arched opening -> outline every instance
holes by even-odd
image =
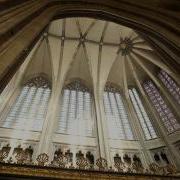
[[[87,169],[78,164],[82,161],[86,164],[91,161],[91,168],[95,158],[96,164],[99,169],[107,169],[107,165],[116,166],[111,161],[115,153],[119,154],[123,157],[125,169],[122,171],[127,172],[132,172],[131,166],[135,164],[141,164],[150,163],[153,158],[148,158],[148,153],[160,146],[167,146],[167,152],[172,146],[174,142],[161,141],[162,133],[155,144],[154,140],[156,132],[149,128],[152,124],[146,127],[149,133],[146,139],[152,142],[146,142],[141,135],[141,132],[136,121],[138,112],[143,109],[135,109],[136,115],[131,107],[134,104],[130,100],[129,86],[136,86],[140,90],[139,92],[146,102],[146,104],[150,104],[149,100],[145,95],[143,89],[143,82],[147,79],[155,79],[156,71],[160,68],[171,74],[174,79],[178,79],[174,70],[161,60],[155,52],[153,48],[135,31],[111,22],[103,21],[99,19],[111,19],[115,22],[121,23],[130,27],[134,27],[135,30],[144,30],[155,37],[162,37],[162,43],[168,40],[163,38],[161,33],[154,32],[152,28],[147,29],[145,24],[140,29],[140,21],[136,24],[128,19],[128,21],[118,15],[113,16],[108,12],[102,11],[92,14],[92,9],[84,13],[84,10],[74,8],[76,12],[72,9],[71,14],[68,8],[60,13],[58,8],[53,18],[59,18],[65,12],[66,16],[74,16],[76,13],[80,15],[75,18],[57,20],[52,22],[43,35],[46,40],[46,45],[48,52],[48,58],[52,64],[52,72],[54,73],[53,90],[54,96],[51,100],[51,107],[54,101],[57,106],[55,99],[60,96],[61,110],[59,110],[61,115],[60,120],[64,119],[66,121],[59,121],[60,132],[55,132],[51,124],[56,124],[55,118],[50,115],[58,112],[49,112],[44,128],[43,135],[47,134],[47,141],[43,143],[47,146],[55,145],[53,150],[50,150],[51,158],[56,160],[55,164],[51,163],[51,165],[60,166],[61,160],[66,154],[76,156],[77,163],[72,157],[70,166],[73,167],[73,164],[80,169]],[[117,117],[123,117],[121,121],[123,125],[118,132],[123,134],[125,141],[111,141],[110,146],[106,140],[106,127],[103,127],[105,123],[104,116],[102,109],[102,92],[104,92],[104,87],[107,81],[119,85],[122,92],[117,91],[113,92],[115,88],[108,88],[109,106],[116,103],[115,112],[113,108],[111,109]],[[85,126],[92,127],[82,121],[87,120],[88,113],[84,113],[84,104],[89,97],[90,88],[92,91],[95,110],[94,114],[97,121],[97,128],[98,140],[83,139],[79,138],[75,141],[75,136],[86,136],[89,132]],[[98,21],[100,27],[102,25],[100,37],[93,29],[96,25],[96,19],[89,23],[87,19],[80,18],[81,15],[87,17],[96,16],[99,14]],[[74,135],[70,142],[64,137],[58,135],[64,133]],[[48,154],[41,154],[38,159],[43,156],[44,162],[38,161],[42,164],[47,164]],[[75,129],[69,133],[65,132],[68,128],[63,126],[70,126]],[[101,157],[98,159],[99,154],[94,154],[94,149],[100,150]],[[69,122],[65,115],[73,114]],[[121,93],[123,96],[126,106],[123,105],[121,98]],[[130,129],[136,129],[135,138]],[[41,145],[40,152],[46,151],[48,148],[43,149],[43,145]],[[129,115],[132,122],[132,128],[129,122],[127,116]],[[117,33],[122,27],[123,36]],[[116,126],[111,129],[110,134],[114,133]],[[110,156],[102,151],[111,151]],[[75,80],[77,78],[83,79],[81,83]],[[81,149],[84,144],[91,147]],[[138,97],[133,93],[131,100]],[[88,89],[83,83],[83,80],[87,82]],[[127,140],[133,140],[133,143],[125,142]],[[108,120],[117,119],[111,116]],[[63,95],[61,99],[61,89],[63,89]],[[172,105],[171,101],[172,108],[176,111],[176,107]],[[177,164],[173,158],[172,164]],[[62,149],[62,153],[59,153],[58,149]],[[66,106],[66,111],[61,111]],[[171,100],[169,94],[167,100]],[[150,122],[146,118],[146,124]],[[163,89],[161,86],[161,90],[165,94]],[[62,139],[66,139],[62,144]],[[72,145],[72,150],[68,147]],[[169,152],[173,153],[172,148]],[[70,80],[74,78],[75,82]],[[73,110],[73,113],[68,110]],[[123,127],[128,126],[128,128]]]

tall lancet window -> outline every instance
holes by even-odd
[[[95,123],[93,116],[93,103],[92,96],[88,88],[84,85],[78,80],[76,80],[66,86],[63,90],[62,97],[62,99],[60,107],[60,112],[58,116],[59,121],[58,123],[58,127],[56,132],[59,133],[74,135],[87,136],[94,136],[94,121]]]
[[[168,131],[168,133],[171,133],[175,131],[180,129],[180,125],[177,121],[174,115],[164,100],[156,87],[152,82],[153,81],[148,81],[144,83],[144,87],[151,101],[158,113],[164,125]]]
[[[145,109],[138,93],[136,89],[134,88],[130,89],[129,88],[129,92],[132,103],[136,112],[137,116],[139,120],[144,133],[145,137],[147,140],[157,138],[157,136],[152,124],[149,118]]]
[[[130,123],[129,122],[128,115],[120,93],[118,89],[110,85],[106,85],[104,93],[104,102],[105,112],[107,120],[109,134],[109,138],[113,139],[132,140],[134,139]]]
[[[178,103],[179,105],[180,103],[180,86],[179,88],[177,84],[165,71],[161,70],[158,74],[158,76],[166,87],[167,87],[168,90],[176,100]]]
[[[1,127],[26,130],[40,131],[42,130],[43,122],[45,118],[47,110],[49,100],[51,92],[50,85],[47,80],[43,77],[41,75],[30,80],[26,83],[23,86],[20,93],[19,94],[11,108],[6,118],[1,121],[0,124]]]

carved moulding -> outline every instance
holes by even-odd
[[[37,160],[37,165],[41,166],[45,166],[45,165],[48,161],[49,160],[49,156],[45,153],[43,153],[39,155],[38,156],[36,160]]]
[[[147,175],[141,174],[121,173],[104,171],[94,171],[86,170],[80,169],[82,170],[76,169],[68,169],[51,167],[35,166],[30,165],[26,165],[8,164],[0,163],[0,175],[1,177],[6,174],[6,175],[10,176],[10,175],[14,176],[14,175],[18,177],[23,176],[36,177],[37,179],[41,177],[51,178],[70,179],[79,179],[77,180],[86,179],[126,179],[124,178],[131,180],[139,179],[148,180],[152,180],[167,179],[179,179],[180,177],[176,176],[164,176],[151,174]]]
[[[67,156],[66,156],[62,154],[58,156],[51,162],[50,166],[57,167],[65,168],[66,167],[68,163],[68,159]]]
[[[107,170],[108,164],[107,165],[107,160],[103,158],[99,157],[101,158],[99,158],[96,160],[96,164],[100,171],[102,171]]]
[[[86,169],[89,165],[88,160],[86,158],[82,157],[81,157],[77,159],[76,163],[79,169]]]

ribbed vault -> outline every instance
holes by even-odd
[[[179,79],[178,75],[173,73],[167,65],[162,62],[162,61],[148,43],[137,33],[132,29],[110,22],[88,18],[67,18],[53,21],[49,26],[47,36],[50,47],[50,51],[52,56],[52,61],[54,74],[56,80],[58,73],[61,73],[61,77],[63,81],[73,78],[81,78],[90,86],[102,91],[107,81],[118,85],[125,90],[125,86],[135,85],[136,80],[133,73],[137,74],[138,80],[141,82],[149,78],[154,79],[159,68],[164,70],[178,81]]]

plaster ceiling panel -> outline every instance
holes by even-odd
[[[122,62],[124,57],[120,54],[119,55],[117,59],[116,59],[112,66],[111,70],[109,74],[108,79],[107,81],[110,82],[117,84],[120,86],[124,83],[122,83],[123,81],[123,62]]]
[[[105,33],[104,42],[114,43],[119,44],[120,42],[120,30],[121,32],[119,25],[111,22],[109,22]]]
[[[67,40],[69,41],[65,41],[63,48],[62,46],[63,56],[62,62],[61,73],[61,78],[64,80],[65,77],[68,70],[69,70],[70,66],[72,63],[77,53],[79,48],[78,47],[79,42],[74,40]]]
[[[43,67],[42,71],[46,74],[47,74],[50,79],[52,79],[52,61],[50,49],[47,38],[45,41],[46,41],[45,43],[44,56],[42,60],[42,69]]]
[[[154,71],[158,69],[158,67],[150,61],[144,56],[142,56],[137,53],[133,52],[132,55],[132,56],[134,59],[134,60],[139,62],[140,60],[149,70]]]
[[[58,39],[50,36],[48,37],[49,43],[51,54],[51,56],[53,68],[55,79],[57,78],[59,66],[60,57],[61,45],[61,41]]]
[[[40,46],[36,52],[35,53],[28,67],[26,75],[27,73],[29,77],[30,73],[31,75],[33,74],[37,74],[38,72],[42,72],[43,68],[43,61],[45,53],[46,46],[46,42],[47,41],[43,40]]]
[[[132,42],[136,42],[137,40],[137,42],[142,41],[144,41],[136,32],[131,29],[130,33],[129,31],[129,37],[134,41]]]
[[[67,18],[66,21],[65,32],[65,36],[68,37],[74,37],[79,38],[80,36],[77,24],[76,25],[76,20],[78,19],[75,18]]]
[[[79,76],[83,77],[89,81],[92,81],[88,78],[91,78],[94,86],[99,84],[102,89],[107,81],[111,81],[119,85],[123,85],[123,63],[121,61],[124,57],[126,69],[126,77],[129,85],[134,83],[134,78],[130,70],[132,70],[126,60],[129,59],[133,64],[136,68],[136,70],[140,79],[147,79],[149,75],[145,72],[141,64],[138,63],[138,61],[142,62],[146,68],[147,67],[153,74],[160,67],[167,70],[169,72],[171,72],[165,64],[158,57],[153,51],[153,50],[136,32],[129,28],[121,25],[110,22],[88,18],[65,18],[67,19],[55,21],[50,27],[49,32],[53,32],[56,36],[57,32],[56,29],[60,26],[62,27],[62,21],[66,22],[65,23],[65,36],[70,38],[65,39],[64,47],[61,48],[60,41],[58,37],[54,36],[55,40],[49,38],[50,47],[54,70],[55,70],[57,75],[58,67],[58,62],[60,58],[60,49],[62,50],[63,54],[61,77],[65,78],[67,72],[71,77]],[[82,38],[81,40],[85,45],[84,50],[78,48],[80,33],[82,33],[82,35],[86,35],[84,43]],[[113,46],[105,43],[111,43],[118,44]],[[101,38],[104,43],[100,44]],[[60,29],[62,33],[62,28]],[[71,73],[69,73],[71,68]],[[84,70],[86,69],[88,73]],[[116,54],[119,53],[119,56]]]
[[[120,25],[119,24],[120,34],[121,32],[121,37],[129,37],[133,35],[134,31],[131,29],[127,27]]]
[[[95,19],[89,18],[78,18],[80,26],[82,33],[83,34],[88,30],[92,23],[94,23]]]
[[[99,45],[90,43],[85,43],[86,47],[87,55],[88,56],[89,64],[93,80],[94,84],[95,87],[96,85],[98,74],[97,74],[98,72],[98,65],[99,49]]]
[[[87,57],[86,56],[83,48],[82,45],[81,45],[76,55],[76,56],[71,64],[71,65],[67,74],[66,79],[67,80],[78,78],[81,79],[86,82],[86,85],[87,83],[92,90],[92,80],[89,68],[88,61]]]
[[[41,44],[40,46],[35,53],[28,66],[27,70],[26,77],[29,77],[34,76],[41,73],[48,75],[48,78],[51,79],[52,77],[51,65],[50,52],[48,48],[48,45],[46,39],[44,39]]]
[[[168,66],[164,63],[163,62],[157,55],[153,50],[153,52],[146,50],[135,49],[133,50],[134,52],[135,53],[139,55],[143,58],[144,58],[145,61],[148,61],[160,68],[167,72],[170,75],[174,78],[175,78],[177,82],[180,82],[179,77],[177,80],[177,76],[180,76],[178,75],[173,72],[172,71]]]
[[[136,72],[137,75],[139,80],[140,80],[141,84],[144,80],[147,80],[147,73],[138,65],[140,64],[136,64],[138,63],[132,58],[134,57],[130,56],[128,58],[131,63],[133,67],[135,72]],[[128,64],[131,70],[132,72],[132,70],[129,63]],[[135,79],[134,80],[135,82]]]
[[[132,70],[131,69],[129,65],[128,60],[129,56],[126,56],[125,59],[124,63],[125,65],[125,69],[126,75],[127,85],[130,86],[135,86],[135,81]]]
[[[134,63],[140,68],[138,72],[139,78],[143,80],[147,78],[148,76],[148,75],[145,70],[145,68],[153,74],[156,74],[157,69],[158,69],[155,65],[150,62],[146,61],[145,58],[143,58],[137,54],[133,53],[131,55],[132,62]]]
[[[87,39],[92,40],[98,42],[100,41],[102,34],[105,24],[105,21],[97,20],[97,21],[91,29],[87,35]]]
[[[47,31],[51,34],[59,36],[62,36],[62,28],[63,30],[62,26],[63,22],[62,24],[63,20],[56,20],[54,21],[50,24],[49,31]]]
[[[105,46],[105,44],[102,48],[101,58],[100,73],[100,86],[102,89],[100,90],[104,89],[104,85],[106,84],[107,79],[109,75],[110,70],[111,72],[111,68],[113,64],[113,63],[117,57],[117,47],[113,47]]]

